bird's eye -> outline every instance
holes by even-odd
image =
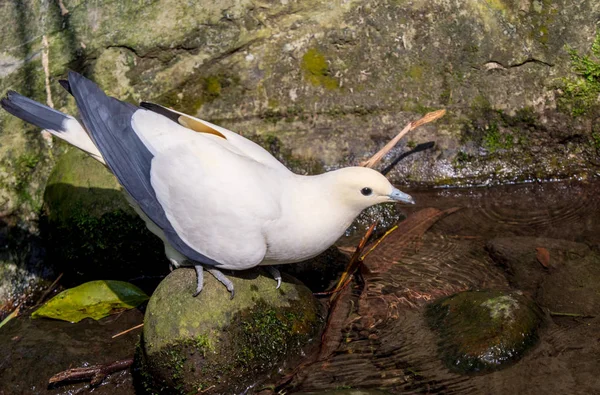
[[[362,189],[361,192],[364,196],[370,196],[372,193],[373,192],[371,188],[366,187]]]

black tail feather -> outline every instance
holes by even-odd
[[[57,132],[64,130],[63,125],[64,121],[68,119],[68,116],[43,104],[37,102],[21,95],[12,90],[7,92],[6,97],[0,100],[0,105],[9,113],[27,122],[44,129],[53,130]]]

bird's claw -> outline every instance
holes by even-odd
[[[233,299],[235,293],[233,284],[223,273],[216,269],[212,268],[206,268],[219,282],[223,284],[230,293],[231,294],[230,299]],[[201,265],[194,265],[197,277],[197,285],[196,290],[193,296],[196,297],[202,292],[203,288],[203,275],[204,267]]]
[[[207,270],[220,282],[224,285],[231,295],[230,299],[234,299],[234,286],[232,282],[220,271],[216,269],[212,268],[208,268]]]
[[[277,283],[276,289],[279,289],[281,285],[282,279],[281,275],[278,269],[273,266],[266,266],[267,271],[271,274],[276,281]]]

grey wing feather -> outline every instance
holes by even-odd
[[[181,239],[168,220],[151,184],[150,173],[153,156],[132,128],[131,121],[133,114],[140,109],[135,106],[107,96],[95,83],[76,73],[69,72],[69,85],[74,96],[83,122],[106,162],[121,184],[139,205],[145,214],[158,226],[164,231],[165,235],[174,248],[188,258],[194,261],[211,265],[215,265],[219,263],[201,254],[189,246]]]

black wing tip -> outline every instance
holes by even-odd
[[[72,95],[73,94],[71,89],[69,81],[65,79],[60,79],[58,82],[68,93]]]
[[[156,113],[161,115],[171,120],[177,124],[181,115],[161,105],[149,102],[141,102],[140,107]]]

